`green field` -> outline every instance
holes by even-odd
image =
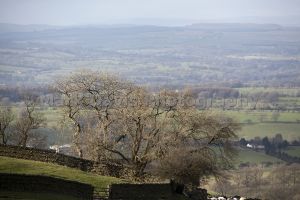
[[[267,137],[272,137],[279,133],[283,135],[284,139],[291,141],[300,138],[300,123],[299,121],[300,117],[300,113],[280,112],[280,115],[277,121],[272,121],[272,112],[252,111],[222,111],[221,113],[230,117],[234,118],[237,122],[241,123],[241,130],[237,133],[240,138],[252,139],[257,136],[262,137],[269,136]],[[263,121],[260,120],[263,118]]]
[[[42,113],[46,119],[46,122],[48,127],[57,126],[60,121],[60,124],[63,120],[63,116],[61,110],[51,107],[37,107],[36,111]],[[17,104],[16,104],[12,106],[12,109],[15,116],[17,116],[19,111],[22,107]]]
[[[242,88],[235,88],[238,89],[242,94],[246,94],[258,92],[278,92],[280,94],[294,96],[300,91],[300,88],[291,88],[281,87],[283,88],[277,87],[267,87],[269,88],[261,87],[246,87]]]
[[[261,138],[266,136],[271,137],[275,136],[278,133],[282,134],[283,138],[290,141],[297,139],[300,137],[300,124],[296,124],[278,123],[257,123],[259,124],[255,124],[243,125],[241,130],[237,133],[240,138],[252,139],[257,136],[261,137]]]
[[[237,120],[238,122],[243,123],[260,123],[264,122],[273,123],[296,123],[300,124],[300,113],[296,112],[279,112],[279,116],[277,120],[272,119],[273,112],[263,111],[221,111],[221,113],[233,118]]]
[[[300,147],[298,146],[291,146],[293,147],[289,147],[285,150],[283,151],[289,154],[291,156],[300,157]]]
[[[51,108],[41,109],[41,111],[39,112],[43,113],[47,120],[47,126],[52,127],[52,126],[56,126],[63,121],[63,116],[62,112],[58,109],[54,109],[50,107]]]
[[[275,163],[279,162],[283,163],[284,161],[281,160],[271,156],[267,155],[266,154],[262,152],[258,152],[248,149],[240,149],[239,154],[236,160],[237,165],[238,164],[243,163],[248,163],[246,162],[259,164],[263,162],[270,162]]]
[[[115,183],[120,183],[125,181],[117,178],[111,177],[102,176],[91,173],[84,172],[79,170],[58,165],[54,164],[41,162],[18,159],[6,157],[0,157],[0,173],[13,173],[18,174],[39,175],[48,176],[58,178],[89,184],[95,187],[95,190],[98,191],[102,188],[106,188],[109,185]]]

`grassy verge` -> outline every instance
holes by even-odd
[[[85,172],[79,170],[66,167],[54,164],[41,162],[18,159],[6,157],[0,157],[0,172],[3,173],[27,174],[30,175],[41,175],[59,178],[69,180],[75,181],[92,185],[94,186],[96,191],[98,191],[102,188],[104,188],[111,184],[125,182],[125,181],[117,178],[111,177],[102,176],[91,173]]]

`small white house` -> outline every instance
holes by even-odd
[[[248,148],[259,150],[261,150],[265,149],[265,146],[263,145],[259,145],[249,144],[249,143],[245,146]]]
[[[69,153],[70,155],[72,151],[71,147],[72,148],[71,144],[65,144],[60,146],[58,145],[54,145],[49,147],[49,149],[57,151],[56,152],[56,153],[60,153],[69,155]]]
[[[58,153],[59,145],[53,145],[49,147],[49,149],[57,151],[55,152]]]

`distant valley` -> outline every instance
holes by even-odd
[[[238,85],[249,86],[300,86],[300,28],[294,27],[285,27],[268,24],[264,25],[248,24],[197,24],[189,26],[175,27],[143,26],[128,25],[124,26],[96,26],[72,27],[28,26],[0,24],[0,84],[13,86],[24,85],[28,86],[51,83],[57,76],[65,74],[80,68],[85,68],[108,71],[119,74],[139,84],[148,85],[167,86],[179,88],[185,85],[225,85],[231,87]]]

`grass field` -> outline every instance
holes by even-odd
[[[267,155],[266,154],[262,152],[258,152],[248,149],[240,149],[238,157],[236,160],[236,162],[237,164],[249,162],[250,163],[254,163],[259,164],[263,162],[270,162],[275,163],[279,162],[283,163],[284,161],[281,160],[271,156]]]
[[[75,181],[88,184],[94,186],[96,191],[99,191],[99,189],[104,188],[113,183],[120,183],[125,181],[112,177],[101,176],[91,173],[84,172],[79,170],[66,167],[49,163],[34,161],[25,160],[6,157],[0,157],[0,173],[13,173],[18,174],[39,175],[48,176],[58,178]]]
[[[277,120],[272,119],[273,112],[261,111],[222,111],[221,113],[226,115],[235,119],[239,122],[242,123],[246,123],[250,121],[250,122],[255,123],[267,122],[280,123],[296,123],[300,121],[300,113],[296,112],[295,113],[289,112],[279,112],[279,116]]]
[[[63,121],[63,117],[62,112],[58,109],[54,109],[50,107],[50,108],[43,109],[39,112],[43,113],[47,120],[47,124],[49,127],[54,126],[56,126]]]
[[[300,157],[300,147],[298,146],[295,146],[291,147],[287,147],[289,148],[283,151],[287,153],[291,156]]]
[[[280,115],[277,121],[272,121],[272,112],[248,111],[249,112],[243,111],[222,111],[221,113],[230,117],[234,118],[237,122],[241,123],[242,127],[238,134],[240,138],[252,139],[257,136],[264,137],[266,136],[271,137],[275,136],[277,133],[281,133],[285,139],[291,141],[297,139],[299,139],[300,135],[300,124],[298,120],[300,119],[300,113],[280,112]],[[263,114],[264,121],[261,120]]]
[[[267,87],[269,88],[261,87],[246,87],[242,88],[235,88],[237,89],[243,94],[245,94],[257,92],[278,92],[280,94],[295,96],[300,90],[300,88],[290,88],[282,87],[284,88],[276,87]]]
[[[278,133],[282,134],[283,138],[290,141],[297,139],[299,139],[300,135],[300,124],[296,124],[278,123],[260,123],[256,124],[245,124],[243,125],[241,130],[237,133],[240,138],[252,139],[256,136],[260,136],[261,138],[266,136],[271,137],[275,136]]]

